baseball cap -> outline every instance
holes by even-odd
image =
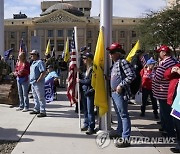
[[[88,52],[86,52],[83,56],[83,58],[89,58],[93,59],[93,57],[94,57],[92,53]]]
[[[152,58],[150,58],[146,63],[147,65],[154,64],[157,62],[158,61],[156,61]]]
[[[108,50],[110,54],[116,53],[117,52],[121,52],[119,53],[125,54],[125,52],[122,48],[122,46],[118,43],[112,43],[111,46],[106,48],[106,50]]]
[[[155,51],[159,52],[163,51],[166,52],[170,52],[171,50],[168,46],[164,45],[161,46]]]
[[[29,53],[32,55],[38,55],[40,53],[36,50],[33,50]]]

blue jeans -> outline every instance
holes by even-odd
[[[95,121],[94,106],[94,96],[88,96],[86,97],[85,97],[83,102],[84,108],[84,127],[87,127],[91,129],[92,130],[94,130],[95,126]]]
[[[118,122],[117,133],[118,131],[119,135],[122,135],[122,138],[128,138],[130,137],[131,129],[131,124],[128,112],[128,102],[124,100],[123,96],[122,95],[115,92],[112,92],[112,96],[114,108],[117,115]]]
[[[20,83],[17,81],[18,92],[19,96],[19,108],[23,108],[22,109],[24,108],[29,109],[29,100],[28,95],[29,81],[26,81],[22,83]]]
[[[161,125],[163,129],[164,130],[166,131],[169,137],[174,137],[175,135],[173,120],[173,118],[170,114],[171,110],[171,106],[167,104],[167,100],[160,100],[159,98],[160,111],[160,115]]]
[[[41,111],[39,112],[44,113],[46,112],[45,107],[46,107],[45,92],[45,83],[43,82],[36,82],[32,84],[31,89],[32,87],[32,92],[35,105],[34,107],[34,111],[39,111],[37,112]]]

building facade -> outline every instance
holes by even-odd
[[[57,54],[56,55],[61,54],[64,49],[65,44],[67,36],[71,39],[74,26],[77,26],[78,34],[78,47],[86,46],[90,47],[91,51],[94,52],[96,46],[99,30],[100,17],[90,17],[91,4],[91,0],[62,0],[58,1],[45,1],[41,2],[41,8],[42,12],[39,17],[29,18],[24,14],[20,13],[19,14],[15,14],[13,19],[5,19],[5,50],[12,48],[14,49],[12,53],[15,57],[17,55],[22,37],[27,47],[28,51],[30,51],[33,49],[38,49],[41,53],[42,58],[45,52],[48,40],[50,39],[51,48],[55,47],[54,48]],[[127,52],[129,52],[138,39],[135,29],[135,27],[138,23],[140,19],[136,18],[131,18],[113,17],[112,34],[112,42],[119,42],[125,50]]]

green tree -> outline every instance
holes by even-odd
[[[180,47],[180,5],[178,4],[171,8],[162,10],[162,11],[157,12],[153,12],[153,11],[147,14],[146,17],[141,20],[139,25],[137,27],[138,33],[139,31],[140,40],[142,44],[142,47],[146,49],[152,49],[157,46],[163,44],[165,44],[172,47],[174,51],[174,52],[176,56],[176,49]]]

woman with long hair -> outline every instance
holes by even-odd
[[[83,62],[86,66],[86,71],[83,79],[79,79],[80,87],[81,85],[83,90],[84,96],[83,104],[84,110],[84,124],[83,128],[81,128],[82,131],[86,131],[86,134],[89,135],[94,134],[95,132],[94,127],[95,129],[95,122],[94,105],[94,90],[91,85],[92,70],[93,62],[93,55],[90,53],[88,52],[83,55]]]
[[[26,56],[25,52],[21,52],[20,54],[19,52],[18,60],[16,64],[16,66],[14,74],[16,76],[17,82],[18,91],[19,97],[19,108],[18,106],[17,111],[23,110],[21,111],[26,112],[29,110],[29,103],[28,92],[29,82],[30,66],[29,62],[26,60]]]

